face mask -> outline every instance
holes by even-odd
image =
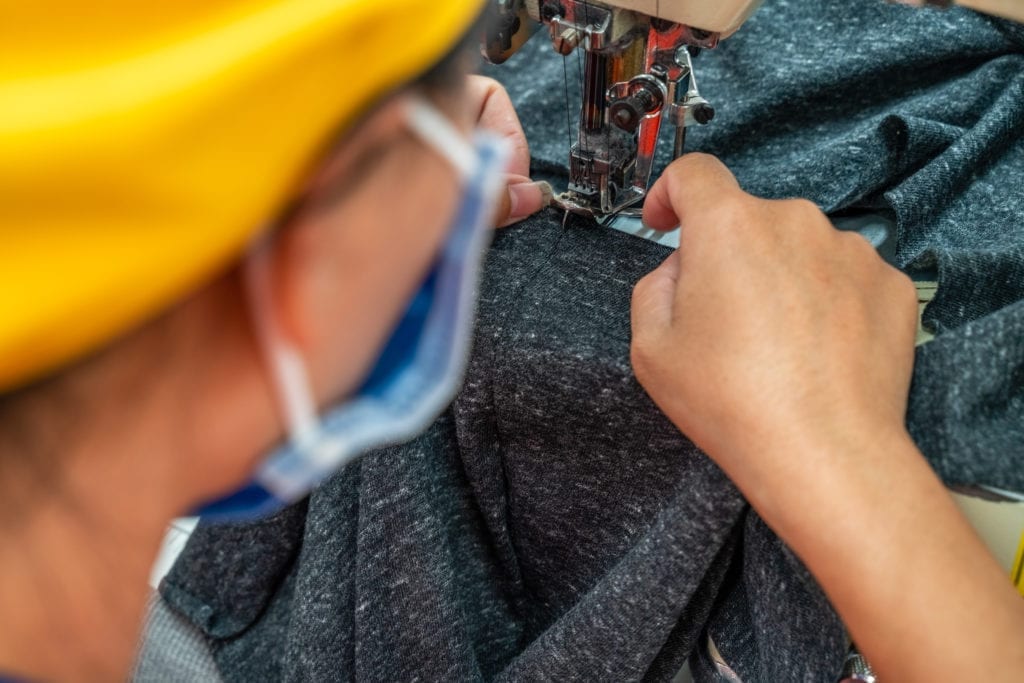
[[[312,488],[359,455],[376,447],[405,442],[424,431],[453,399],[464,373],[475,310],[476,290],[483,252],[490,240],[491,224],[504,177],[508,148],[504,139],[479,131],[470,145],[434,107],[419,98],[409,101],[408,125],[426,144],[449,161],[461,178],[463,196],[447,239],[435,262],[363,385],[344,402],[319,417],[303,360],[298,350],[281,334],[272,316],[269,251],[264,243],[255,247],[246,264],[247,287],[256,328],[288,426],[289,442],[268,456],[248,487],[206,507],[198,513],[207,519],[242,520],[266,516],[307,495]]]

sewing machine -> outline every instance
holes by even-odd
[[[492,0],[493,16],[483,41],[484,56],[497,65],[509,58],[541,27],[547,27],[555,52],[564,56],[583,50],[582,104],[577,138],[569,153],[569,189],[555,198],[554,204],[566,210],[605,219],[636,211],[648,191],[658,138],[664,121],[675,128],[674,157],[682,155],[688,126],[709,124],[716,112],[710,103],[700,95],[693,69],[693,57],[735,32],[760,4],[758,0]]]

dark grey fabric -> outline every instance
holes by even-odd
[[[949,484],[985,484],[1024,493],[1024,301],[1020,301],[996,313],[967,324],[953,332],[941,335],[918,353],[907,420],[911,434],[942,478]]]
[[[489,447],[459,452],[456,421],[449,415],[413,444],[368,455],[312,495],[307,518],[301,507],[284,512],[271,524],[250,526],[246,543],[224,543],[223,528],[201,526],[161,588],[168,602],[190,616],[198,614],[194,596],[221,594],[227,577],[198,571],[212,542],[233,555],[218,562],[247,572],[263,567],[268,577],[263,593],[218,608],[232,625],[249,618],[254,629],[237,637],[214,637],[210,619],[194,619],[207,632],[225,680],[610,680],[670,680],[695,645],[736,542],[735,524],[743,512],[743,502],[724,476],[649,409],[634,418],[623,416],[624,426],[649,435],[645,445],[671,452],[657,458],[630,445],[606,454],[593,468],[621,467],[619,490],[595,478],[552,475],[527,487],[506,485],[500,453]],[[274,545],[285,520],[306,520],[306,531],[288,578],[276,580],[281,557],[263,553],[263,545]],[[478,394],[457,410],[467,419],[492,421],[496,430],[515,427],[520,418],[513,411],[510,424],[492,411],[490,382],[473,385]],[[552,446],[545,435],[536,441],[524,434],[524,441],[503,446],[524,468],[516,479],[531,479]],[[599,452],[607,437],[591,429],[592,440],[580,433],[578,453]],[[627,492],[632,502],[626,511],[616,508]],[[529,505],[530,516],[507,509]],[[267,611],[253,617],[252,604]],[[591,527],[591,519],[604,519],[601,527]],[[692,496],[690,486],[707,493]],[[576,414],[583,427],[589,416]]]
[[[304,501],[291,508],[288,513],[269,518],[258,525],[225,525],[218,529],[218,542],[216,546],[190,556],[188,573],[177,573],[175,581],[161,583],[161,592],[170,603],[187,610],[191,618],[205,633],[215,638],[230,638],[246,630],[265,609],[267,584],[277,585],[288,573],[301,543],[306,505]],[[251,564],[238,562],[234,548],[260,547],[260,562]],[[209,591],[210,586],[218,586],[216,591]]]
[[[807,197],[830,213],[865,208],[893,211],[899,234],[897,262],[901,267],[939,270],[942,292],[925,314],[932,328],[948,330],[1024,297],[1024,232],[1019,200],[1024,184],[1024,33],[1020,26],[965,10],[933,11],[870,1],[822,0],[768,0],[738,34],[694,61],[703,94],[716,105],[717,115],[711,125],[689,129],[688,150],[716,154],[734,171],[745,190],[768,198]],[[571,106],[577,107],[580,67],[575,55],[562,62],[544,40],[536,39],[506,64],[487,71],[508,85],[521,117],[539,170],[565,174],[568,143],[565,117],[552,114],[565,111],[564,77],[568,73]],[[666,137],[660,148],[662,167],[672,146]]]
[[[629,298],[634,283],[663,259],[668,249],[574,219],[563,230],[559,213],[550,211],[498,235],[485,269],[475,347],[465,388],[447,415],[414,443],[367,455],[315,491],[309,502],[265,523],[230,529],[201,525],[161,588],[169,603],[207,633],[227,680],[670,680],[708,630],[731,665],[748,681],[834,681],[848,645],[841,624],[805,568],[751,511],[725,477],[661,416],[633,379],[629,364]],[[692,147],[721,154],[749,190],[768,196],[807,195],[830,211],[887,208],[900,226],[897,256],[902,266],[935,267],[943,282],[927,317],[941,334],[919,352],[908,416],[909,428],[941,475],[950,483],[981,483],[1024,491],[1024,295],[1021,119],[1021,35],[1011,26],[962,11],[938,14],[866,2],[769,1],[739,35],[699,59],[702,88],[720,107],[715,123],[691,136]],[[562,64],[539,60],[533,48],[504,70],[527,125],[538,169],[557,174],[566,151],[565,131],[550,113],[563,111]],[[697,680],[710,680],[706,660],[694,661]]]

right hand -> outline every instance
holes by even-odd
[[[837,232],[822,213],[806,200],[764,201],[742,192],[731,174],[712,156],[690,155],[674,163],[651,191],[644,210],[645,223],[660,230],[682,224],[680,249],[636,286],[633,301],[633,362],[638,379],[665,413],[732,478],[763,518],[811,569],[859,646],[886,681],[974,680],[983,661],[986,681],[1019,681],[1024,670],[1024,608],[1002,569],[967,523],[904,429],[904,416],[914,354],[917,302],[911,281],[883,262],[860,235]]]
[[[806,200],[767,201],[744,193],[731,173],[714,157],[692,153],[673,163],[651,190],[644,208],[644,223],[662,231],[681,224],[681,248],[636,285],[633,297],[632,359],[637,378],[667,416],[730,475],[756,505],[786,493],[798,482],[830,480],[821,468],[841,465],[842,453],[856,453],[867,438],[905,433],[903,425],[914,354],[918,304],[914,286],[907,277],[885,263],[862,236],[837,231],[822,212]]]

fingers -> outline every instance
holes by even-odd
[[[631,363],[636,377],[643,385],[659,372],[659,362],[663,360],[665,339],[669,338],[672,327],[675,298],[680,270],[679,251],[674,251],[660,266],[639,281],[633,291],[631,310],[631,321],[632,337],[630,347]]]
[[[634,334],[642,333],[647,330],[662,328],[671,324],[677,287],[680,274],[680,265],[679,252],[675,251],[653,271],[640,280],[634,288],[631,311]]]
[[[507,179],[508,183],[507,191],[502,193],[494,224],[499,227],[504,227],[522,220],[542,209],[551,203],[553,196],[553,188],[546,182],[534,182],[525,176],[510,175]]]
[[[468,86],[469,96],[477,110],[477,125],[501,136],[511,144],[511,153],[508,167],[508,191],[502,195],[494,224],[503,227],[522,220],[550,204],[553,196],[553,190],[547,182],[532,182],[530,178],[530,156],[528,144],[521,124],[506,90],[497,81],[481,76],[470,76]]]
[[[501,136],[511,143],[512,151],[508,169],[509,174],[519,176],[530,176],[530,152],[524,131],[507,92],[498,82],[486,77],[474,75],[469,77],[468,90],[470,99],[477,112],[477,125]]]
[[[660,230],[670,230],[686,222],[687,216],[699,216],[710,209],[738,196],[745,196],[731,172],[717,158],[702,154],[690,154],[681,158],[669,166],[647,196],[643,213],[643,222],[649,227]],[[634,290],[632,312],[634,333],[671,326],[680,276],[681,260],[680,252],[676,251],[655,270],[640,281]]]
[[[697,215],[734,195],[744,195],[732,173],[717,158],[703,154],[688,154],[673,162],[666,170],[650,191],[646,199],[643,212],[643,221],[646,226],[659,230],[667,231],[686,223],[688,215]]]

